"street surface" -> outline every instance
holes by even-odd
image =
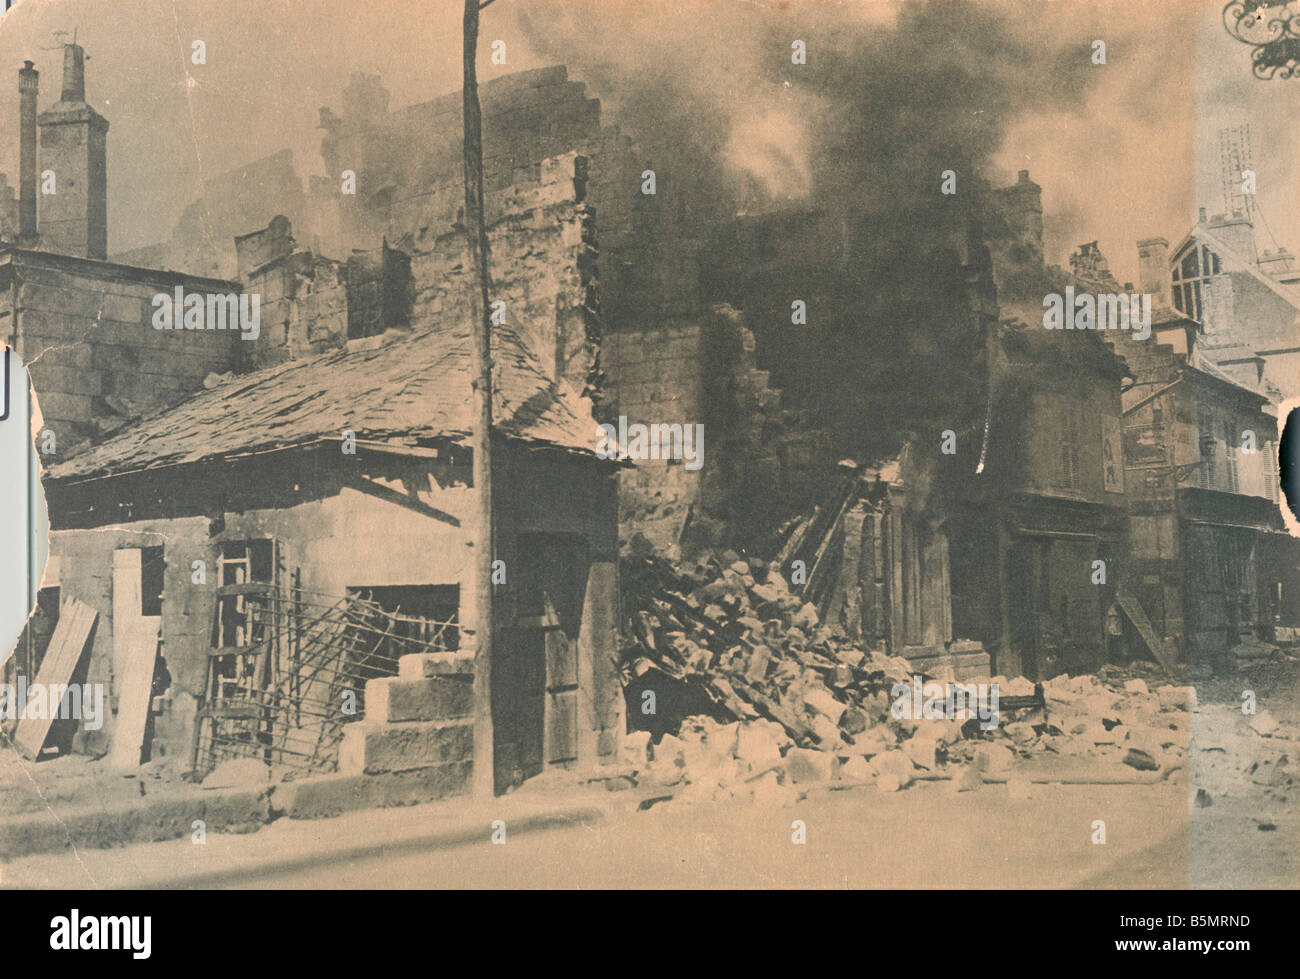
[[[116,886],[316,888],[903,887],[1291,887],[1300,877],[1300,822],[1292,807],[1270,817],[1276,829],[1260,831],[1258,806],[1247,800],[1221,799],[1208,809],[1189,806],[1185,783],[1149,785],[1032,785],[1028,799],[1011,799],[1006,785],[987,785],[976,791],[955,793],[948,783],[920,783],[900,793],[882,793],[872,788],[818,789],[793,806],[760,808],[751,802],[667,802],[637,812],[633,793],[591,793],[530,800],[537,813],[594,802],[576,821],[532,829],[516,814],[529,793],[490,803],[463,800],[314,821],[281,821],[248,836],[213,834],[202,847],[187,840],[24,858],[1,868],[6,886]],[[506,822],[505,843],[490,842],[496,817]],[[1106,843],[1094,843],[1096,819],[1105,821]],[[801,820],[806,843],[794,843]]]

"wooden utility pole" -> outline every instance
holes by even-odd
[[[493,614],[491,566],[494,555],[491,482],[492,378],[490,304],[490,256],[484,214],[481,114],[477,88],[476,61],[481,0],[465,0],[463,27],[463,88],[465,224],[471,281],[471,319],[470,330],[473,403],[472,462],[476,532],[472,587],[474,596],[476,648],[473,665],[475,694],[473,792],[480,797],[494,794],[494,746],[491,701],[491,677],[493,642]]]

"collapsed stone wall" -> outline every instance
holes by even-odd
[[[602,313],[610,329],[633,329],[699,308],[697,270],[700,234],[692,228],[666,161],[648,161],[638,156],[631,141],[617,126],[602,125],[599,100],[588,96],[585,84],[569,80],[564,65],[513,74],[482,84],[484,188],[487,195],[545,184],[544,161],[570,153],[586,158],[585,199],[600,227]],[[459,92],[389,112],[388,94],[377,76],[357,75],[343,94],[342,111],[322,110],[322,156],[330,176],[313,181],[314,210],[337,212],[337,240],[321,237],[324,250],[341,256],[347,248],[378,248],[383,241],[400,248],[436,240],[452,232],[463,212],[462,97]],[[348,170],[356,174],[356,195],[339,194],[338,175]],[[643,172],[655,170],[655,193],[643,193]]]
[[[703,315],[643,331],[612,333],[605,337],[601,356],[610,416],[621,425],[703,425],[703,441],[699,469],[689,470],[684,459],[639,459],[620,476],[620,536],[626,545],[641,538],[670,557],[721,544],[746,546],[760,538],[782,518],[809,505],[833,475],[833,457],[827,433],[814,427],[807,412],[785,408],[781,392],[771,386],[769,372],[757,369],[755,339],[739,312],[722,303]]]
[[[468,331],[475,282],[467,267],[466,240],[462,223],[463,189],[448,186],[423,197],[424,222],[419,233],[403,235],[394,245],[385,239],[374,250],[355,250],[345,263],[296,248],[291,222],[279,215],[263,230],[237,239],[245,288],[262,296],[262,338],[247,346],[245,367],[261,367],[343,346],[348,340],[375,337],[390,329]],[[599,309],[594,211],[586,201],[587,159],[571,153],[539,163],[536,180],[485,194],[492,278],[491,301],[499,303],[497,325],[517,332],[551,378],[566,380],[576,392],[598,393]]]

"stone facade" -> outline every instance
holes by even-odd
[[[152,328],[153,297],[160,293],[171,297],[178,286],[186,292],[230,294],[240,292],[239,284],[39,252],[0,251],[0,322],[8,322],[7,335],[28,368],[46,429],[54,433],[57,459],[82,442],[112,430],[133,419],[176,403],[201,387],[207,374],[230,371],[237,361],[238,331],[163,331]]]

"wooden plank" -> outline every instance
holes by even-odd
[[[1156,634],[1143,608],[1134,596],[1121,586],[1117,590],[1116,601],[1136,628],[1144,642],[1156,658],[1168,676],[1175,681],[1180,679],[1173,661],[1163,642]]]
[[[901,515],[896,511],[891,509],[888,514],[888,545],[887,552],[889,588],[887,593],[888,611],[888,644],[891,654],[897,655],[896,650],[901,649],[906,641],[903,631],[903,556],[904,546]]]
[[[267,639],[253,645],[212,647],[208,651],[208,657],[213,658],[218,658],[226,656],[251,656],[260,655],[266,652],[270,645],[271,640]],[[334,636],[330,636],[329,642],[333,640]]]
[[[546,706],[544,716],[545,760],[547,764],[577,760],[579,754],[578,731],[579,710],[577,642],[571,641],[559,623],[559,617],[549,594],[544,594],[544,612],[542,618],[547,625],[541,632],[545,653]]]
[[[61,608],[59,621],[36,679],[47,690],[54,684],[66,685],[70,683],[87,648],[98,614],[95,609],[76,599],[69,599]],[[35,759],[39,754],[48,736],[53,723],[53,717],[40,718],[24,718],[19,721],[14,740],[21,753],[29,759]],[[57,714],[59,705],[52,704],[48,713]],[[21,710],[27,705],[19,704],[17,709]]]
[[[547,688],[555,688],[576,685],[578,681],[578,669],[576,643],[570,640],[562,629],[550,628],[543,631],[546,655]]]
[[[253,581],[220,586],[216,593],[218,597],[227,597],[243,595],[260,595],[272,593],[274,586],[268,582]]]
[[[872,624],[868,635],[873,642],[887,637],[888,629],[885,620],[885,547],[883,538],[884,526],[883,515],[879,512],[873,512],[871,522],[873,539],[870,589],[871,589]]]
[[[141,763],[142,751],[152,697],[152,687],[156,661],[161,617],[142,617],[127,627],[125,637],[120,630],[115,636],[115,643],[124,646],[125,667],[118,695],[118,711],[108,763],[111,768],[119,770],[133,769]]]
[[[557,691],[548,691],[546,715],[546,760],[548,764],[576,760],[578,756],[578,692],[576,688]]]
[[[847,517],[840,585],[847,636],[855,641],[861,637],[860,575],[859,571],[864,531],[867,515],[865,504],[857,504]]]

